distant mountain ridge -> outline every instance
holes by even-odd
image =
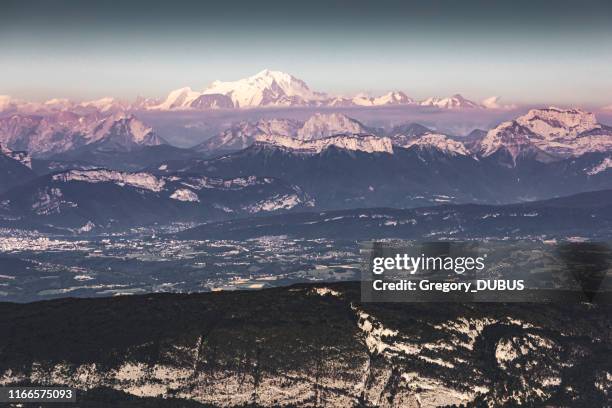
[[[482,108],[483,106],[476,103],[465,98],[461,94],[456,94],[449,97],[443,98],[435,97],[431,97],[424,100],[419,103],[421,106],[425,106],[441,108],[450,109],[477,108]]]
[[[126,172],[104,169],[63,171],[40,177],[10,190],[0,195],[0,221],[32,227],[47,225],[73,232],[89,232],[95,229],[106,230],[124,229],[129,227],[156,224],[170,224],[174,222],[200,222],[262,212],[272,212],[312,206],[312,200],[298,187],[272,177],[250,177],[220,178],[192,175],[159,176],[148,172]]]
[[[543,162],[550,162],[570,157],[576,157],[588,153],[603,153],[612,152],[612,128],[598,123],[594,114],[578,109],[551,108],[533,109],[514,120],[504,122],[489,131],[476,130],[465,137],[461,137],[441,134],[418,124],[399,125],[389,130],[371,128],[345,115],[337,113],[312,115],[305,123],[281,119],[269,120],[261,120],[255,123],[241,123],[215,136],[198,146],[197,151],[235,151],[248,146],[258,140],[273,143],[275,139],[281,144],[288,146],[289,139],[310,140],[343,135],[350,137],[357,135],[368,135],[390,139],[393,145],[404,147],[414,146],[429,147],[448,152],[485,157],[495,156],[505,160],[507,165],[514,166],[518,157],[530,157]]]
[[[77,102],[62,98],[55,98],[42,102],[34,102],[15,99],[8,95],[0,95],[0,113],[7,112],[36,114],[69,110],[84,112],[95,110],[102,112],[135,111],[148,110],[159,111],[262,108],[269,107],[369,107],[396,106],[401,105],[441,109],[476,109],[509,110],[517,109],[517,105],[500,103],[500,96],[490,96],[477,103],[458,93],[445,97],[433,96],[418,100],[399,90],[391,90],[381,95],[372,95],[361,93],[351,96],[334,95],[324,92],[314,91],[302,80],[290,74],[280,71],[265,69],[254,75],[233,81],[216,80],[202,90],[195,90],[188,86],[172,90],[162,99],[139,97],[130,102],[107,96],[97,99]],[[599,109],[603,112],[610,111],[611,106],[604,106]]]
[[[566,157],[577,156],[590,152],[612,152],[612,128],[598,123],[594,114],[577,109],[563,109],[551,107],[546,109],[534,109],[512,121],[505,122],[490,130],[481,142],[481,155],[489,156],[503,149],[511,157],[514,162],[519,155],[529,154],[537,156],[542,160],[553,160],[557,157]]]
[[[380,96],[372,96],[364,94],[358,94],[352,97],[332,96],[326,93],[313,91],[305,82],[287,73],[266,69],[254,75],[234,81],[215,81],[202,91],[193,90],[189,86],[171,91],[163,102],[146,108],[153,110],[180,110],[250,108],[281,106],[288,107],[294,106],[335,107],[368,107],[402,105],[409,105],[433,107],[447,109],[465,109],[493,107],[471,101],[458,94],[445,98],[431,98],[418,102],[401,91],[392,91]],[[497,105],[492,108],[498,109],[502,107]]]
[[[192,149],[182,149],[167,145],[162,137],[132,114],[123,112],[57,112],[51,115],[10,115],[0,119],[0,140],[12,143],[5,151],[0,174],[6,180],[0,200],[3,220],[26,220],[73,229],[92,223],[105,228],[120,228],[144,223],[201,222],[271,211],[296,211],[305,206],[325,210],[380,206],[411,208],[432,204],[455,203],[501,204],[536,200],[582,192],[612,188],[612,132],[591,113],[575,109],[546,108],[533,110],[488,131],[475,131],[464,137],[444,134],[413,123],[387,129],[373,128],[341,113],[316,113],[303,122],[290,119],[263,119],[239,122]],[[188,180],[192,178],[226,180],[257,178],[276,181],[253,186],[248,195],[223,193],[219,198],[210,195],[216,188],[195,188]],[[158,192],[127,181],[135,178],[159,180],[165,187]],[[14,151],[25,145],[37,153],[31,166],[41,177],[31,180],[36,176],[28,165],[29,155]],[[96,196],[99,203],[90,202]]]
[[[472,153],[461,143],[444,135],[428,133],[402,147],[394,144],[392,138],[369,135],[338,135],[306,142],[290,137],[262,137],[248,148],[211,159],[194,159],[163,162],[161,166],[149,169],[154,173],[165,174],[179,173],[229,177],[250,175],[273,176],[299,186],[314,199],[318,208],[343,208],[377,206],[410,207],[446,202],[461,203],[504,203],[544,198],[612,187],[609,153],[592,152],[576,157],[543,161],[533,156],[520,156],[513,162],[502,153],[483,157]]]
[[[369,128],[358,121],[340,113],[316,113],[304,122],[290,119],[263,119],[253,122],[242,121],[229,127],[213,137],[194,147],[196,151],[204,153],[219,152],[230,152],[247,148],[258,140],[264,140],[271,143],[274,139],[293,138],[303,141],[309,141],[341,134],[365,134],[372,133],[374,129]]]
[[[426,240],[441,237],[448,239],[492,238],[497,239],[564,239],[578,237],[606,240],[612,239],[612,190],[585,193],[548,200],[500,206],[478,205],[446,205],[413,209],[369,208],[334,211],[285,214],[256,219],[229,220],[187,230],[173,235],[181,239],[249,239],[257,237],[281,235],[296,238],[361,239],[366,240],[386,238]]]
[[[131,113],[119,112],[108,115],[97,111],[85,114],[68,111],[63,111],[54,114],[42,115],[15,114],[0,119],[0,142],[12,149],[27,151],[33,155],[46,156],[84,148],[112,149],[116,150],[129,151],[141,146],[155,146],[168,143]]]

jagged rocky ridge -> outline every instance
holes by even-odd
[[[502,150],[515,161],[518,156],[531,156],[543,161],[552,161],[559,157],[575,157],[590,152],[612,152],[612,128],[598,123],[594,114],[575,109],[561,109],[552,107],[547,109],[532,109],[526,114],[513,121],[505,122],[490,130],[481,142],[481,154],[488,157]]]
[[[0,330],[12,336],[0,336],[0,384],[68,385],[78,388],[81,400],[90,401],[103,397],[107,404],[121,405],[123,400],[150,402],[157,398],[159,406],[191,406],[188,402],[214,406],[384,406],[388,407],[513,406],[605,406],[612,391],[609,363],[610,347],[609,304],[433,304],[361,303],[358,283],[310,284],[248,292],[234,292],[182,295],[164,294],[92,299],[67,299],[26,304],[0,304]]]
[[[70,111],[63,111],[55,113],[41,115],[21,114],[16,114],[0,118],[0,143],[14,150],[24,150],[35,156],[47,156],[77,150],[100,150],[131,151],[144,146],[155,146],[166,144],[165,140],[155,133],[152,128],[146,125],[131,114],[119,112],[108,115],[97,111],[84,114]]]
[[[322,114],[318,112],[304,122],[288,119],[261,119],[255,122],[242,121],[234,125],[193,148],[198,152],[211,155],[236,151],[249,147],[258,140],[266,140],[270,142],[282,143],[282,140],[290,142],[292,138],[304,141],[311,141],[340,134],[356,135],[374,133],[374,129],[369,128],[356,120],[339,113]]]
[[[506,166],[515,166],[518,158],[528,158],[543,162],[549,162],[570,157],[577,157],[587,153],[612,151],[612,128],[598,123],[595,116],[591,113],[576,109],[547,108],[549,109],[534,109],[512,121],[505,122],[486,132],[477,130],[464,137],[460,137],[441,134],[417,124],[397,126],[387,131],[368,127],[342,114],[316,114],[303,123],[290,120],[261,120],[254,123],[242,122],[199,145],[196,150],[202,152],[230,152],[245,148],[260,140],[291,148],[292,138],[313,141],[331,136],[344,135],[351,137],[355,135],[370,135],[382,138],[389,137],[393,145],[404,147],[419,145],[441,150],[451,154],[471,155],[476,158],[481,157],[497,156]]]

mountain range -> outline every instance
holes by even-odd
[[[339,115],[316,115],[300,126],[293,121],[290,126],[281,126],[285,134],[270,134],[260,121],[251,137],[240,132],[241,147],[251,144],[244,149],[210,159],[195,159],[163,162],[163,172],[154,167],[148,170],[165,174],[180,172],[220,176],[271,175],[301,186],[323,208],[346,208],[350,206],[413,206],[445,201],[460,202],[504,203],[545,198],[610,187],[610,158],[612,135],[609,127],[599,124],[591,113],[571,109],[548,108],[533,110],[511,122],[507,122],[487,132],[475,131],[465,138],[441,134],[416,124],[396,127],[387,131],[368,128],[347,118],[339,119]],[[222,133],[223,137],[210,139],[215,148],[234,145],[228,133]],[[319,126],[320,122],[330,121],[334,126]],[[304,134],[305,129],[311,129],[308,138]]]
[[[86,170],[69,170],[40,177],[12,189],[0,197],[0,218],[10,225],[35,226],[46,225],[72,232],[88,232],[95,228],[102,230],[114,230],[134,226],[178,222],[201,222],[237,216],[310,207],[312,203],[308,196],[298,187],[271,177],[241,177],[226,179],[201,176],[176,175],[170,176],[158,176],[145,172],[125,172],[101,169]]]
[[[596,119],[594,114],[575,109],[561,109],[552,107],[547,109],[534,109],[512,121],[505,122],[488,132],[481,142],[481,151],[484,156],[489,156],[503,149],[515,160],[520,155],[534,155],[543,160],[553,160],[557,157],[575,157],[588,152],[608,152],[612,150],[612,127],[599,124]]]
[[[0,142],[13,149],[23,150],[37,156],[48,156],[78,149],[100,149],[130,151],[141,146],[155,146],[166,143],[153,129],[134,117],[134,115],[122,112],[105,115],[101,112],[81,113],[65,110],[55,113],[42,115],[24,114],[15,114],[0,118]]]
[[[612,188],[612,128],[599,123],[592,113],[576,109],[535,109],[486,131],[476,130],[465,136],[443,134],[414,123],[387,128],[374,128],[339,113],[315,114],[303,122],[291,119],[264,119],[234,123],[225,130],[191,149],[172,147],[156,132],[129,112],[58,112],[48,115],[14,114],[0,120],[1,162],[0,215],[7,224],[47,225],[76,230],[92,224],[99,228],[115,229],[144,224],[211,221],[247,216],[300,211],[311,209],[320,211],[370,207],[412,208],[437,204],[504,204],[545,199],[578,193]],[[233,180],[256,180],[238,189],[223,187]],[[33,158],[21,151],[25,148],[32,152]]]
[[[282,106],[350,107],[355,106],[367,107],[397,105],[417,105],[430,107],[455,109],[474,108],[484,108],[488,106],[473,102],[457,94],[447,98],[429,98],[419,103],[400,91],[392,91],[386,94],[376,97],[365,94],[358,94],[352,97],[332,96],[324,93],[311,90],[305,82],[287,73],[266,69],[250,77],[234,81],[215,81],[202,91],[195,91],[188,87],[182,88],[172,91],[162,103],[148,108],[155,110],[208,109],[221,108],[248,108]],[[496,108],[502,107],[498,104]]]
[[[279,71],[265,69],[249,77],[231,81],[216,80],[200,90],[187,86],[170,91],[165,97],[160,99],[154,98],[137,97],[134,101],[128,102],[110,96],[78,102],[63,98],[55,98],[42,102],[33,102],[16,99],[6,95],[0,95],[0,112],[40,113],[67,110],[75,110],[81,112],[90,112],[96,110],[102,112],[135,111],[149,110],[156,111],[170,111],[230,109],[243,109],[273,107],[331,107],[335,108],[358,107],[377,107],[401,105],[441,109],[476,109],[509,110],[517,109],[517,105],[502,103],[500,96],[492,96],[476,102],[456,93],[447,97],[433,96],[418,100],[399,90],[393,90],[381,95],[374,96],[364,93],[358,93],[352,96],[342,96],[313,90],[302,80],[290,74]],[[603,106],[601,111],[610,111],[612,106]]]
[[[284,119],[262,119],[256,122],[239,122],[197,146],[196,150],[203,153],[210,152],[220,153],[235,151],[246,148],[258,140],[272,142],[275,138],[280,146],[288,138],[303,140],[314,140],[342,134],[349,135],[367,134],[382,137],[389,137],[395,146],[408,147],[414,144],[425,145],[448,151],[453,140],[452,150],[466,154],[476,154],[486,157],[503,150],[514,162],[519,155],[538,155],[542,161],[573,157],[592,152],[607,152],[612,150],[612,127],[598,123],[594,114],[577,109],[563,109],[552,107],[543,109],[533,109],[511,121],[504,122],[487,132],[477,129],[466,136],[444,135],[415,123],[396,126],[390,129],[372,128],[343,114],[335,113],[323,114],[317,113],[304,122]]]
[[[419,101],[408,96],[403,92],[396,90],[377,96],[360,93],[353,96],[340,96],[314,91],[302,80],[284,72],[265,69],[254,75],[233,81],[214,81],[202,90],[195,90],[190,87],[184,87],[170,91],[163,100],[139,97],[134,102],[127,102],[111,97],[105,97],[95,100],[76,102],[58,97],[41,103],[17,100],[5,95],[0,95],[0,111],[35,113],[58,111],[70,109],[85,112],[95,110],[107,112],[148,110],[161,111],[184,110],[241,109],[268,107],[369,107],[409,105],[447,109],[470,109],[475,108],[508,109],[514,106],[500,104],[498,97],[487,98],[481,103],[474,102],[458,94],[448,97],[432,97]]]

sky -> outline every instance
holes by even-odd
[[[233,80],[252,75],[266,68],[288,72],[304,81],[313,89],[334,94],[350,95],[361,91],[376,94],[391,90],[400,90],[417,99],[460,93],[476,101],[497,94],[507,103],[600,106],[612,104],[612,1],[525,0],[491,1],[453,0],[405,1],[338,1],[324,0],[294,1],[109,1],[4,0],[0,17],[0,93],[21,99],[38,100],[60,97],[82,100],[111,96],[128,99],[138,96],[164,97],[170,90],[185,86],[201,89],[214,80]]]

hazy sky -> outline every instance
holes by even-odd
[[[519,0],[495,1],[334,1],[326,0],[292,1],[130,1],[36,1],[4,1],[0,9],[0,93],[19,98],[40,100],[55,97],[86,99],[107,96],[130,98],[138,95],[163,97],[169,90],[184,86],[202,88],[215,79],[232,80],[251,75],[265,68],[286,71],[304,80],[315,90],[344,94],[362,91],[376,93],[397,88],[416,98],[457,93],[478,100],[491,95],[501,95],[506,102],[573,104],[596,106],[612,104],[612,1]]]

